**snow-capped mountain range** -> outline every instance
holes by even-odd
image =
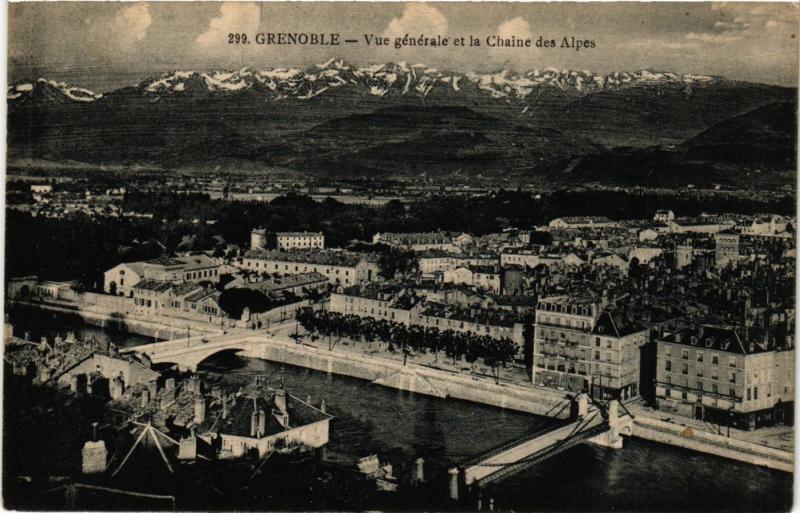
[[[390,63],[367,66],[354,66],[342,60],[333,59],[304,70],[293,68],[281,68],[258,70],[248,68],[232,71],[176,71],[143,81],[133,88],[146,96],[201,94],[233,94],[248,90],[261,91],[275,101],[290,99],[307,100],[333,90],[350,88],[372,96],[405,96],[426,97],[432,93],[457,94],[469,91],[482,93],[498,99],[523,99],[547,89],[552,89],[582,94],[607,90],[617,90],[634,87],[666,85],[691,88],[715,83],[724,79],[708,76],[679,74],[646,70],[597,74],[587,70],[536,69],[520,73],[508,70],[491,73],[455,73],[443,72],[422,64]],[[19,83],[8,87],[8,99],[14,103],[38,92],[54,96],[59,92],[65,99],[80,102],[90,102],[102,98],[103,94],[45,79],[40,79],[35,82]]]

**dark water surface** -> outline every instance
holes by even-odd
[[[497,507],[502,509],[548,511],[774,511],[791,509],[793,475],[634,438],[626,438],[624,449],[616,450],[585,443],[487,489],[485,496],[494,498]],[[261,360],[221,355],[206,361],[200,370],[232,382],[243,381],[264,373],[276,385],[282,381],[289,392],[305,400],[308,394],[316,405],[324,396],[329,413],[336,417],[332,425],[330,448],[358,455],[374,453],[402,468],[420,455],[426,459],[433,475],[446,487],[445,471],[449,467],[523,434],[552,423],[551,419],[450,399],[436,399],[373,385],[365,381]]]

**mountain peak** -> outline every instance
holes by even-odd
[[[8,86],[7,93],[8,100],[17,103],[34,100],[53,102],[65,102],[69,101],[80,102],[91,102],[101,98],[104,95],[83,88],[71,86],[64,82],[60,82],[43,78],[39,78],[34,81],[22,81],[12,85]]]

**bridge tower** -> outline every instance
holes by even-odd
[[[623,448],[623,440],[620,433],[621,424],[619,417],[619,404],[618,400],[612,400],[607,403],[606,411],[609,430],[606,432],[590,440],[598,445],[619,449]]]

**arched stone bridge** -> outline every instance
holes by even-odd
[[[258,341],[252,334],[242,333],[233,333],[220,335],[206,335],[152,343],[124,348],[119,352],[126,353],[136,353],[146,355],[153,364],[166,363],[175,363],[182,370],[188,370],[195,371],[200,363],[211,356],[220,352],[232,350],[249,352]]]

